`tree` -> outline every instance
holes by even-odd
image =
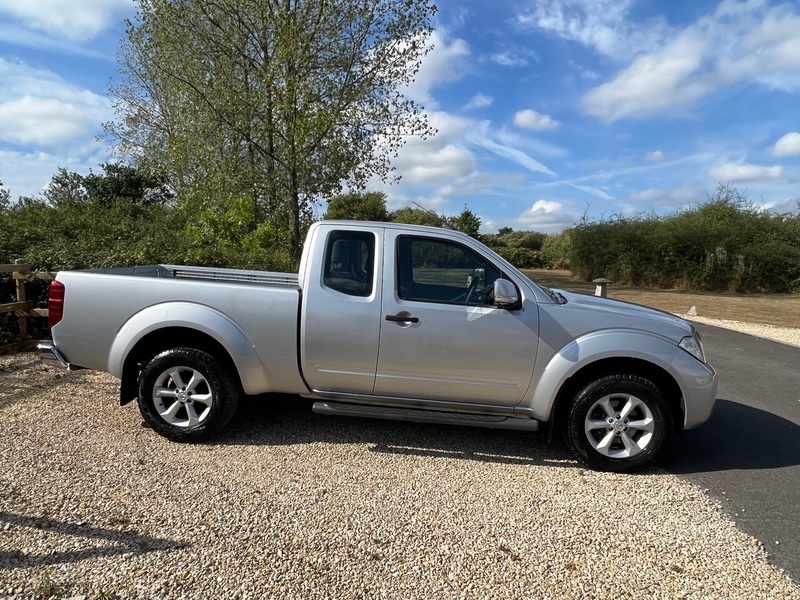
[[[451,228],[469,235],[474,238],[478,239],[480,238],[479,231],[481,223],[481,219],[476,215],[465,205],[464,209],[458,216],[447,218],[447,223]]]
[[[50,182],[41,194],[49,204],[56,207],[62,204],[69,203],[82,203],[88,201],[88,195],[84,186],[84,176],[77,173],[68,171],[63,167],[59,167],[57,173],[53,175]]]
[[[103,173],[92,173],[85,176],[61,167],[44,190],[42,196],[51,206],[58,206],[67,203],[78,204],[91,203],[104,207],[108,207],[119,199],[138,204],[162,204],[174,197],[166,186],[163,176],[146,171],[143,167],[138,167],[117,163],[107,163],[101,166]]]
[[[314,203],[340,192],[344,182],[351,189],[361,189],[370,177],[390,178],[390,160],[410,135],[428,135],[432,132],[419,105],[403,96],[401,90],[413,81],[422,57],[431,49],[429,41],[435,7],[426,0],[216,0],[140,0],[136,23],[128,22],[126,39],[120,50],[122,80],[111,87],[118,119],[105,125],[106,132],[118,142],[118,150],[139,162],[163,166],[182,203],[194,203],[203,210],[226,210],[226,203],[246,197],[253,204],[254,229],[262,219],[290,232],[290,253],[298,259],[304,226],[312,220]]]
[[[386,204],[386,194],[382,192],[352,193],[338,195],[328,201],[328,209],[324,215],[324,219],[342,219],[372,221],[389,221],[389,216]]]
[[[162,175],[158,175],[137,167],[121,163],[107,163],[102,166],[104,173],[100,174],[91,173],[83,178],[82,183],[90,199],[95,202],[107,206],[117,200],[125,200],[136,203],[145,204],[164,204],[172,199],[173,195],[167,186]]]
[[[7,189],[6,190],[1,180],[0,183],[0,212],[7,210],[10,206],[10,193]]]
[[[394,211],[391,215],[391,222],[410,224],[439,227],[443,227],[445,223],[442,217],[435,212],[418,208],[404,207]]]

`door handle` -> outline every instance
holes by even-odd
[[[391,322],[410,323],[419,323],[419,318],[414,316],[404,311],[395,315],[386,315],[384,319]]]

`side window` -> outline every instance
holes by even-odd
[[[419,301],[475,305],[486,305],[489,300],[489,293],[496,279],[501,277],[501,272],[476,253],[466,247],[456,243],[426,238],[402,237],[398,241],[398,294],[401,299]]]
[[[334,231],[329,234],[326,247],[323,277],[325,286],[342,293],[354,296],[368,297],[373,291],[375,237],[372,233],[353,231]]]

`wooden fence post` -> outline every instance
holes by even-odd
[[[16,298],[17,302],[26,302],[26,295],[25,288],[26,276],[25,272],[14,272],[13,276],[15,280],[16,294]],[[27,324],[27,313],[24,311],[17,311],[16,313],[19,319],[19,327],[20,339],[26,340],[28,333]],[[24,259],[15,259],[15,264],[20,265],[24,264]]]

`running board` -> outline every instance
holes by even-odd
[[[325,415],[346,416],[441,424],[517,430],[538,431],[540,423],[533,419],[449,412],[423,410],[419,409],[383,407],[368,405],[360,405],[331,402],[314,402],[313,407],[313,412]]]

